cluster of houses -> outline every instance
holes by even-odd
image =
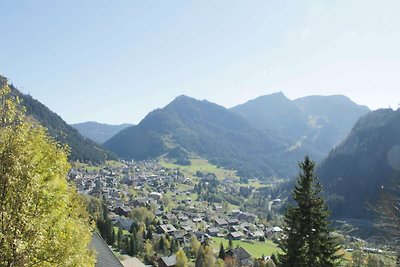
[[[129,216],[133,209],[140,207],[147,207],[151,205],[160,224],[157,228],[157,234],[167,234],[177,240],[182,245],[188,245],[192,236],[196,236],[200,242],[204,242],[213,237],[222,237],[232,240],[258,240],[281,235],[282,229],[278,227],[267,227],[259,222],[258,217],[254,214],[238,210],[225,211],[221,205],[198,201],[191,198],[193,190],[181,188],[191,188],[193,181],[178,174],[165,169],[155,162],[128,162],[115,167],[108,166],[91,172],[84,169],[71,169],[69,176],[76,184],[78,191],[83,194],[99,197],[105,200],[107,207],[110,211],[110,216],[114,225],[125,230],[129,230],[134,222]],[[163,208],[163,197],[166,193],[174,204],[172,209]],[[131,190],[140,191],[140,196],[132,197]],[[172,258],[165,257],[165,264],[173,262]],[[247,254],[240,250],[232,253],[234,254]],[[175,186],[183,183],[185,187]]]

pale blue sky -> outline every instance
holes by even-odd
[[[149,111],[166,105],[178,95],[184,94],[230,107],[261,95],[282,91],[290,98],[314,94],[345,94],[358,103],[367,105],[371,108],[397,106],[400,100],[400,1],[348,1],[282,1],[232,1],[160,1],[112,1],[86,0],[42,1],[0,0],[0,74],[5,75],[25,93],[29,93],[60,115],[69,123],[91,120],[108,123],[138,123]]]

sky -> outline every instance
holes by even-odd
[[[125,123],[138,123],[148,112],[166,105],[177,96],[183,94],[199,99],[206,99],[229,108],[259,96],[281,91],[288,97],[292,99],[308,95],[327,95],[344,94],[357,103],[366,105],[372,109],[392,107],[397,108],[400,102],[400,0],[373,1],[365,0],[305,1],[265,0],[261,1],[227,0],[178,1],[128,0],[124,1],[82,0],[44,1],[0,0],[0,74],[6,77],[24,93],[29,93],[59,115],[69,123],[92,121],[114,124]]]

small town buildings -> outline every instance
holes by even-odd
[[[160,234],[172,234],[176,231],[178,230],[171,224],[165,224],[163,225],[159,225],[157,231]]]
[[[157,262],[159,267],[172,267],[176,266],[176,256],[174,253],[173,255],[166,257],[161,257]]]
[[[224,219],[216,219],[215,221],[215,225],[219,227],[224,227],[228,225],[228,222]]]
[[[233,232],[229,233],[227,237],[229,238],[227,239],[234,240],[239,240],[244,236],[243,233],[238,231],[239,232]]]
[[[237,262],[240,266],[251,266],[252,264],[251,260],[251,256],[244,248],[240,247],[237,248],[228,250],[226,253],[227,256],[235,258]]]
[[[211,236],[217,236],[219,232],[220,232],[218,228],[214,227],[210,227],[212,228],[208,228],[206,231],[208,235],[209,234]]]
[[[129,207],[125,206],[116,206],[118,207],[114,208],[113,212],[118,215],[127,217],[130,212],[132,211]]]

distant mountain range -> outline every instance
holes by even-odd
[[[368,112],[368,108],[356,104],[344,96],[320,97],[305,98],[292,101],[288,99],[281,93],[261,97],[229,110],[223,107],[205,100],[201,101],[185,96],[178,97],[167,106],[149,113],[137,126],[126,128],[104,143],[105,147],[116,153],[121,158],[138,160],[163,156],[174,158],[187,158],[194,155],[203,157],[218,165],[228,168],[238,170],[238,174],[242,176],[256,176],[260,177],[273,176],[287,177],[296,173],[297,163],[306,153],[319,160],[328,153],[329,149],[345,137],[346,128],[349,132],[352,125],[345,124],[341,125],[342,121],[355,121],[361,116]],[[347,112],[352,112],[349,119],[340,118]],[[336,104],[338,108],[337,113],[333,112]]]
[[[278,135],[287,139],[298,145],[305,147],[308,151],[318,159],[325,157],[332,148],[340,143],[347,135],[357,119],[371,111],[365,106],[358,105],[346,97],[341,95],[327,96],[309,96],[293,100],[288,99],[282,92],[259,97],[232,108],[231,110],[240,114],[254,125],[262,129],[273,129]]]
[[[69,159],[73,161],[90,162],[96,164],[104,163],[106,159],[116,159],[116,156],[112,153],[104,149],[92,141],[80,135],[78,131],[69,125],[59,116],[44,105],[30,96],[22,93],[12,85],[10,85],[13,94],[18,96],[20,98],[21,102],[26,108],[27,114],[42,125],[47,128],[47,132],[57,141],[63,144],[67,144],[70,148],[70,152]],[[0,84],[5,84],[7,81],[6,77],[0,76]]]
[[[288,145],[279,137],[272,133],[268,134],[254,127],[243,118],[223,107],[206,101],[201,101],[185,96],[179,96],[163,109],[158,109],[150,113],[136,126],[130,127],[122,131],[104,143],[104,146],[123,158],[140,160],[162,156],[179,157],[188,157],[194,154],[205,158],[218,165],[238,170],[241,175],[257,174],[284,175],[283,161],[279,160]]]
[[[390,109],[381,109],[372,112],[360,118],[345,141],[330,152],[328,157],[323,161],[317,171],[321,179],[328,196],[328,200],[334,217],[341,218],[367,218],[373,215],[367,205],[375,203],[382,189],[390,188],[395,181],[400,182],[400,110],[394,111]]]
[[[129,124],[111,125],[91,121],[87,122],[79,123],[75,124],[71,124],[71,126],[78,130],[81,135],[90,139],[94,141],[99,144],[101,144],[116,134],[120,131],[128,127],[133,126],[133,124]]]

